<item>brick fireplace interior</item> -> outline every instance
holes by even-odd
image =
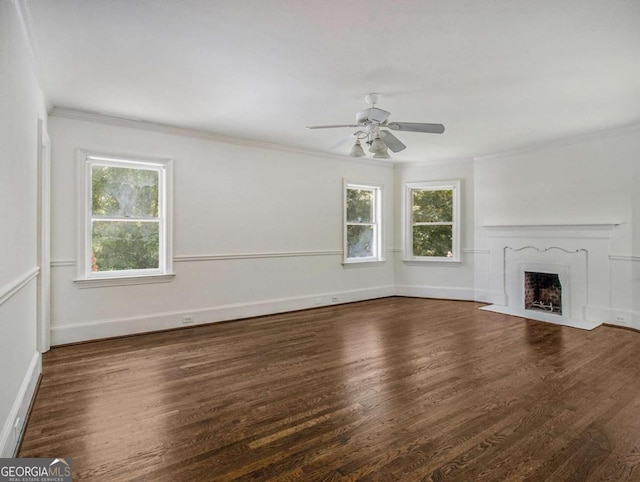
[[[525,271],[524,282],[524,304],[525,309],[543,311],[555,314],[562,315],[562,288],[558,274],[549,273],[529,272]]]

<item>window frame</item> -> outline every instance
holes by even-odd
[[[81,287],[115,286],[119,285],[153,283],[170,281],[175,275],[173,271],[172,240],[172,198],[173,184],[172,159],[109,154],[79,149],[77,153],[78,219],[77,272],[76,283]],[[92,220],[100,218],[94,216],[92,210],[92,166],[105,166],[151,170],[158,172],[158,217],[151,218],[159,223],[159,241],[158,268],[95,272],[91,271],[92,227]],[[140,220],[151,220],[140,216]],[[119,216],[112,216],[113,220]]]
[[[419,262],[461,263],[460,248],[460,191],[461,182],[458,180],[448,180],[446,181],[431,181],[411,182],[405,183],[404,196],[404,227],[403,231],[404,239],[404,261]],[[452,191],[452,222],[443,222],[433,223],[425,222],[416,224],[422,225],[452,225],[452,257],[422,256],[416,256],[413,252],[413,231],[415,224],[413,220],[413,191],[436,191],[443,190]]]
[[[372,183],[351,182],[345,179],[343,182],[343,265],[383,262],[384,260],[382,214],[383,184]],[[360,223],[348,222],[347,211],[347,194],[349,189],[367,190],[373,192],[373,218],[371,223]],[[370,225],[373,227],[374,255],[369,257],[348,257],[348,225]]]

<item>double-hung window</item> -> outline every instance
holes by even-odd
[[[170,200],[171,178],[171,160],[135,159],[95,154],[80,151],[78,156],[79,177],[82,181],[78,199],[83,211],[79,221],[79,242],[78,279],[80,283],[87,280],[101,281],[119,279],[140,282],[142,278],[149,282],[166,281],[172,276],[171,237],[171,205]]]
[[[382,187],[378,185],[345,183],[344,194],[344,217],[345,221],[344,232],[344,263],[351,263],[382,261],[381,201]]]
[[[459,233],[460,219],[459,211],[460,181],[444,181],[442,182],[414,182],[405,184],[405,259],[412,261],[460,261]]]

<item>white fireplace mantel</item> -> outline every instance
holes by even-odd
[[[561,224],[515,224],[483,225],[490,246],[487,301],[494,303],[487,310],[589,329],[599,325],[605,320],[608,309],[610,289],[609,243],[619,222],[586,224],[573,223]],[[562,316],[533,312],[524,308],[521,292],[523,288],[521,266],[530,263],[556,265],[555,273],[566,273],[565,279],[570,280],[571,292],[571,309],[566,311],[572,316],[565,316],[564,306]]]

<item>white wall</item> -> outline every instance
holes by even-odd
[[[396,165],[395,174],[395,207],[394,211],[396,250],[394,258],[396,289],[397,294],[401,295],[466,300],[482,298],[482,286],[476,287],[475,273],[477,264],[486,262],[484,254],[474,249],[474,169],[472,160],[443,162],[439,164],[424,164]],[[461,180],[461,213],[461,263],[415,262],[403,261],[402,245],[403,233],[403,194],[404,186],[407,182],[430,181],[447,181],[450,180]]]
[[[479,159],[475,161],[475,198],[476,246],[486,248],[490,245],[484,225],[508,225],[617,224],[612,233],[604,266],[598,276],[611,278],[604,284],[610,292],[593,294],[609,310],[602,315],[605,322],[640,328],[640,198],[638,187],[640,183],[640,129],[628,129],[615,132],[601,134],[515,153]],[[616,321],[616,317],[624,317],[624,322]]]
[[[196,324],[330,304],[333,295],[343,302],[393,295],[393,263],[389,261],[371,266],[342,266],[342,199],[343,179],[384,184],[383,211],[386,247],[394,247],[392,219],[393,189],[393,170],[392,166],[285,150],[226,143],[210,139],[149,130],[143,124],[113,125],[53,114],[48,121],[52,144],[52,344],[180,326],[183,314],[194,314]],[[76,276],[76,152],[78,148],[107,153],[174,158],[174,268],[177,275],[172,282],[159,284],[81,289],[73,281]]]
[[[13,455],[40,369],[40,358],[36,348],[36,323],[37,225],[37,131],[38,119],[46,120],[44,100],[32,67],[31,58],[16,5],[10,0],[0,0],[0,257],[0,457],[9,457]],[[14,423],[18,417],[21,421],[16,430]]]

